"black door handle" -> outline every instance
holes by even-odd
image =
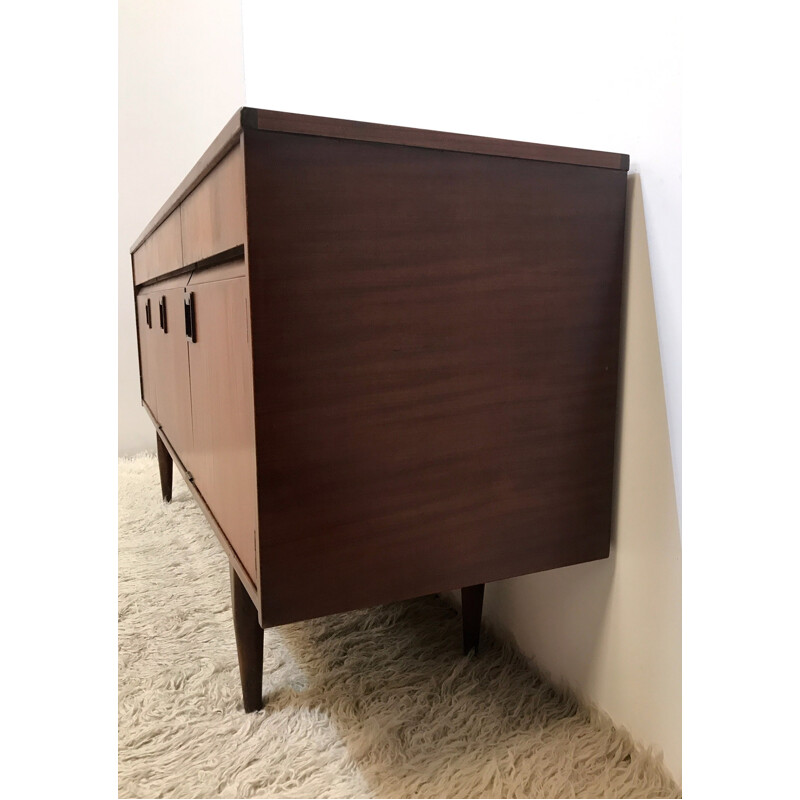
[[[188,292],[184,297],[185,329],[187,340],[193,343],[197,341],[196,334],[195,308],[194,305],[194,292]]]
[[[149,297],[148,297],[146,302],[145,309],[146,323],[148,328],[152,328],[151,307],[151,301]]]
[[[165,334],[167,332],[167,324],[166,303],[166,299],[164,295],[159,301],[159,306],[160,326]]]

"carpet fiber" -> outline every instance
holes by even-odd
[[[227,560],[177,472],[173,502],[166,506],[159,497],[157,461],[149,455],[119,461],[119,797],[334,798],[365,797],[528,797],[680,797],[679,790],[656,759],[636,746],[604,717],[549,685],[512,648],[485,633],[479,657],[460,655],[460,614],[441,598],[431,597],[270,629],[265,632],[264,710],[247,716],[242,709],[230,605]]]

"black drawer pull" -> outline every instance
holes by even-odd
[[[185,329],[187,339],[193,343],[197,341],[196,336],[196,328],[194,302],[194,293],[190,292],[184,295]]]
[[[146,302],[145,309],[146,323],[148,328],[152,328],[151,306],[151,302],[149,296]]]
[[[160,326],[165,334],[167,332],[167,324],[166,303],[166,299],[164,295],[159,301],[159,306]]]

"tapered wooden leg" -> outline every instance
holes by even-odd
[[[478,653],[481,619],[485,583],[461,588],[462,608],[463,640],[464,652],[465,656],[472,648]]]
[[[160,436],[156,433],[157,445],[157,449],[160,477],[162,496],[165,502],[170,502],[172,498],[173,464],[172,457],[163,442]]]
[[[259,622],[257,609],[232,566],[230,570],[233,617],[244,706],[247,713],[263,709],[262,686],[263,664],[263,646],[264,632]]]

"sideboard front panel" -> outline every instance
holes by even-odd
[[[150,236],[133,254],[134,283],[138,285],[146,281],[151,280],[183,266],[183,259],[180,214],[180,209],[176,209]]]
[[[184,277],[169,284],[155,284],[153,298],[159,311],[158,328],[155,339],[155,375],[159,402],[158,419],[167,437],[188,470],[192,471],[193,461],[192,407],[189,379],[189,357],[184,318],[184,285],[188,279]]]
[[[158,415],[155,366],[156,362],[155,349],[155,339],[158,329],[158,319],[157,302],[152,294],[144,291],[136,295],[140,375],[142,391],[142,399],[149,409],[152,415],[157,419]]]
[[[263,622],[276,624],[605,557],[610,541],[626,178],[624,171],[290,134],[246,131],[249,244],[260,512]]]
[[[190,468],[196,485],[254,583],[258,577],[256,531],[256,487],[252,371],[249,332],[249,310],[243,261],[231,266],[194,274],[186,290],[192,297],[197,340],[189,345],[189,359],[193,420],[193,454]]]
[[[243,244],[246,236],[243,148],[237,144],[188,196],[181,205],[181,217],[184,264],[192,264]]]

